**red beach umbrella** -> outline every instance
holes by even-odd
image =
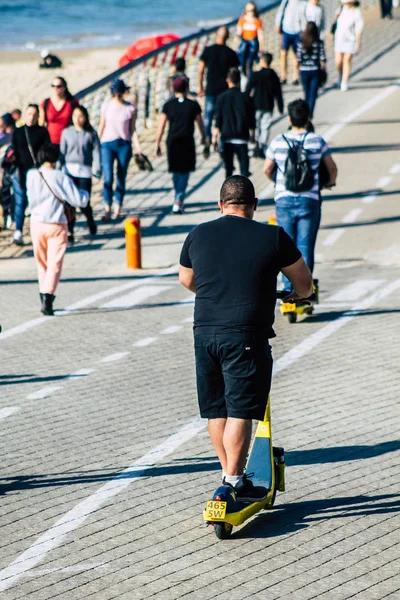
[[[125,53],[119,60],[119,66],[122,67],[134,60],[139,58],[144,55],[172,42],[180,39],[180,36],[170,33],[155,35],[140,39],[130,46]]]

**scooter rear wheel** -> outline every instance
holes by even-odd
[[[287,312],[288,322],[292,324],[297,322],[297,313],[295,312]]]
[[[230,523],[220,522],[216,523],[215,521],[214,526],[215,533],[218,538],[222,540],[224,539],[228,539],[232,533],[233,527]]]

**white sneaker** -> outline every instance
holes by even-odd
[[[342,92],[344,92],[348,91],[348,84],[343,82],[342,81],[340,88]]]
[[[23,245],[23,241],[22,232],[18,230],[15,230],[13,238],[13,243],[17,245],[21,246]]]
[[[12,226],[13,221],[11,215],[8,215],[6,219],[5,226],[6,229],[10,229]]]
[[[177,202],[176,201],[173,205],[172,210],[173,214],[183,214],[183,206],[181,203]]]

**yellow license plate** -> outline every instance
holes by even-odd
[[[206,515],[207,519],[211,521],[218,520],[224,520],[226,513],[227,502],[217,501],[208,501],[206,507]]]
[[[296,312],[296,304],[294,303],[283,303],[282,308],[282,312]]]

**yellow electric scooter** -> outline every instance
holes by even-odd
[[[287,316],[289,323],[296,323],[298,315],[311,315],[314,310],[314,304],[318,304],[319,293],[318,279],[313,279],[313,293],[310,299],[304,300],[294,300],[284,301],[284,298],[288,298],[289,292],[278,292],[277,297],[283,300],[280,308],[281,315]]]
[[[268,493],[266,498],[259,502],[246,502],[238,501],[235,489],[231,487],[222,485],[215,491],[212,500],[207,501],[203,514],[203,518],[207,525],[213,525],[216,536],[220,539],[226,539],[230,537],[234,526],[238,526],[257,513],[262,510],[272,508],[275,500],[277,490],[281,492],[285,491],[284,470],[285,466],[284,459],[284,449],[272,446],[270,399],[268,399],[264,420],[259,422],[247,461],[245,471],[248,475],[252,474],[253,485],[267,487]]]

